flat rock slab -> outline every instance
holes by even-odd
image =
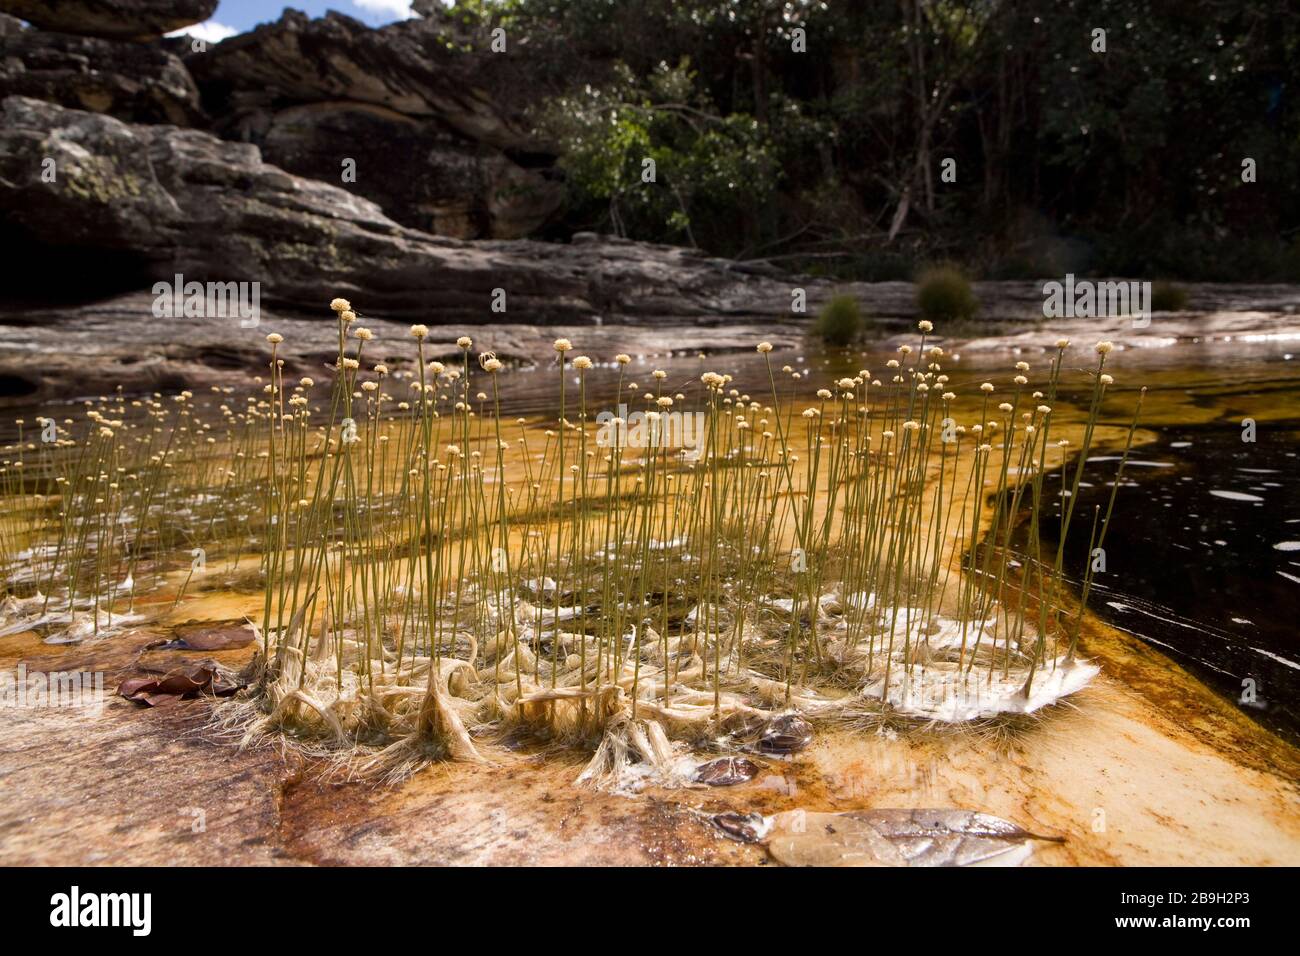
[[[574,787],[582,760],[532,759],[493,750],[493,766],[435,765],[392,789],[322,777],[323,768],[272,747],[239,751],[233,741],[214,739],[208,728],[211,706],[207,700],[184,701],[161,711],[109,696],[98,708],[0,708],[0,865],[417,865],[421,864],[656,865],[761,863],[764,851],[725,840],[688,807],[656,800],[633,801]],[[40,642],[17,637],[0,640],[0,667],[105,670],[106,695],[131,665],[146,637],[100,641],[99,659],[88,646],[34,657]]]

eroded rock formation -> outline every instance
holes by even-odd
[[[0,110],[0,211],[11,225],[9,244],[42,247],[57,259],[67,248],[123,257],[122,268],[150,281],[171,279],[176,272],[198,281],[260,282],[265,301],[313,310],[333,294],[353,295],[374,310],[398,317],[466,323],[502,320],[490,310],[494,289],[505,289],[510,320],[547,322],[736,316],[758,318],[789,306],[789,286],[773,277],[677,248],[596,239],[568,245],[527,241],[469,242],[432,236],[394,223],[377,205],[343,188],[294,175],[264,162],[256,146],[226,141],[201,131],[165,126],[134,124],[25,97],[8,97]]]
[[[203,122],[197,86],[181,60],[155,43],[124,43],[107,39],[28,29],[9,33],[0,32],[0,88],[7,93],[35,97],[69,107],[103,113],[133,122],[193,125]]]
[[[315,20],[293,10],[247,34],[218,43],[196,44],[186,37],[160,38],[161,31],[185,26],[209,15],[215,3],[148,4],[47,3],[30,0],[0,0],[0,6],[42,28],[25,30],[13,16],[0,20],[0,96],[21,95],[139,123],[164,123],[205,129],[224,138],[258,146],[266,160],[296,174],[344,187],[353,194],[379,204],[390,219],[410,227],[457,238],[518,238],[531,234],[557,211],[564,195],[552,150],[532,136],[518,114],[506,108],[479,83],[487,58],[448,49],[443,24],[417,19],[375,29],[335,12]],[[124,8],[110,30],[100,7]]]
[[[402,21],[377,30],[335,12],[317,20],[287,9],[281,19],[187,57],[222,136],[258,144],[267,160],[298,174],[342,185],[380,204],[391,218],[409,226],[461,238],[517,238],[531,233],[559,207],[563,191],[552,170],[554,155],[528,133],[522,121],[481,88],[474,71],[481,60],[447,50],[435,24],[421,20]]]
[[[22,19],[43,30],[125,39],[157,37],[174,30],[207,20],[216,9],[219,0],[0,0],[0,10]]]

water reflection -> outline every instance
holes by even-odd
[[[1140,449],[1143,455],[1164,452],[1167,457],[1144,464],[1131,460],[1117,505],[1106,543],[1106,570],[1095,578],[1091,607],[1103,618],[1168,653],[1269,728],[1300,740],[1300,497],[1300,469],[1296,469],[1300,419],[1270,423],[1253,442],[1242,442],[1242,431],[1234,422],[1160,428],[1158,444]],[[1095,505],[1105,508],[1117,462],[1113,456],[1095,456],[1086,463],[1079,504],[1087,516]],[[1083,567],[1088,540],[1075,529],[1066,545],[1071,567]],[[1052,550],[1056,547],[1056,522],[1044,522],[1043,538]],[[1059,520],[1059,498],[1046,507]]]

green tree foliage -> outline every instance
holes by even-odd
[[[561,145],[561,160],[578,203],[601,203],[616,234],[697,244],[696,223],[702,224],[708,246],[727,241],[723,230],[752,229],[775,191],[780,171],[774,148],[751,116],[739,112],[721,116],[698,90],[696,78],[685,58],[675,68],[662,64],[640,82],[625,63],[616,64],[614,82],[602,88],[589,88],[549,100],[538,122],[541,130]]]
[[[1294,277],[1300,262],[1300,106],[1294,64],[1300,60],[1300,6],[1282,0],[835,0],[461,0],[447,16],[479,38],[468,45],[483,50],[490,27],[505,26],[517,66],[530,80],[509,90],[561,153],[573,196],[563,222],[571,228],[604,228],[641,238],[696,244],[712,252],[773,260],[811,270],[862,278],[909,275],[917,262],[955,258],[974,271],[1010,275],[1080,272],[1232,278]],[[653,189],[639,186],[643,158],[655,158],[659,176]],[[1245,158],[1256,161],[1256,181],[1241,179]],[[1105,53],[1097,50],[1098,29],[1105,31]],[[956,182],[942,178],[946,159]]]

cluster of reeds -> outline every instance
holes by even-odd
[[[69,625],[61,636],[79,639],[135,618],[137,596],[162,589],[173,566],[197,567],[190,554],[200,543],[229,538],[245,540],[237,531],[245,520],[239,489],[250,489],[256,480],[258,447],[251,421],[260,414],[253,407],[237,417],[224,402],[219,407],[226,417],[212,421],[195,412],[193,393],[186,390],[166,399],[160,394],[127,400],[121,393],[84,401],[84,420],[37,418],[33,429],[20,419],[18,442],[5,450],[14,456],[0,463],[0,488],[5,506],[0,516],[0,560],[3,571],[3,595],[12,621],[7,629],[34,623],[14,613],[15,607],[38,612],[39,626]],[[147,568],[149,581],[137,578]]]
[[[333,301],[338,345],[328,395],[311,379],[286,377],[279,334],[269,334],[268,377],[244,404],[222,389],[200,403],[193,395],[88,401],[86,427],[38,422],[44,441],[25,440],[0,471],[8,626],[66,624],[102,632],[141,603],[181,603],[200,566],[261,590],[257,679],[230,719],[249,737],[284,729],[392,771],[440,754],[479,760],[474,736],[489,728],[523,724],[550,738],[595,739],[612,734],[643,761],[665,763],[667,738],[750,739],[776,716],[891,712],[952,721],[1038,707],[1080,687],[1093,672],[1076,660],[1082,610],[1065,616],[1065,551],[1080,480],[1109,384],[1107,343],[1097,344],[1087,416],[1071,473],[1052,418],[1068,343],[1060,341],[1038,388],[1021,361],[1008,385],[983,384],[960,404],[928,322],[877,371],[864,369],[815,390],[761,342],[764,376],[742,383],[719,369],[670,387],[666,370],[636,382],[626,354],[599,365],[562,338],[554,342],[555,418],[509,419],[502,413],[502,360],[461,337],[454,356],[426,355],[427,328],[413,325],[406,368],[366,362],[371,335],[345,300]],[[1063,499],[1058,551],[1039,554],[1038,522],[1050,497]],[[1029,520],[1028,551],[1012,557],[1011,531]],[[1093,518],[1090,546],[1102,546],[1111,508]]]

